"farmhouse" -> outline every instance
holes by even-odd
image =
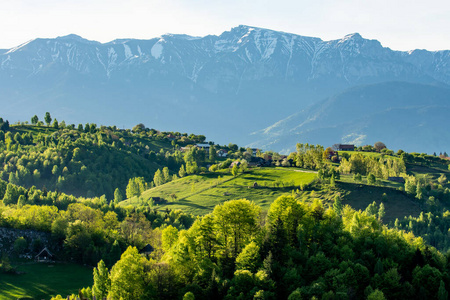
[[[210,149],[210,145],[208,144],[198,144],[194,145],[199,149],[201,150],[205,150],[205,151]]]
[[[223,149],[221,149],[216,152],[219,158],[220,157],[227,157],[228,153],[228,151]]]
[[[336,146],[336,150],[341,151],[354,151],[355,149],[355,145],[349,144],[337,144]]]

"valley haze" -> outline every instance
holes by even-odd
[[[322,39],[249,26],[240,25],[218,36],[212,35],[201,37],[170,34],[148,40],[122,39],[103,44],[72,35],[49,39],[34,39],[15,48],[0,50],[0,103],[2,107],[2,117],[12,122],[29,120],[34,114],[42,117],[47,110],[58,120],[78,124],[95,120],[99,124],[130,128],[138,123],[143,123],[148,127],[166,131],[192,132],[206,135],[208,139],[222,144],[231,142],[286,153],[293,150],[297,142],[328,145],[339,143],[371,144],[382,140],[389,148],[432,153],[448,151],[450,147],[450,136],[445,127],[450,111],[450,51],[394,51],[381,45],[380,41],[364,39],[359,33],[350,34],[338,40],[326,41]]]

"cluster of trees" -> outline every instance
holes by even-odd
[[[8,120],[4,121],[3,118],[0,117],[0,131],[6,132],[8,131],[10,126],[9,127],[9,122]]]
[[[447,254],[450,249],[450,211],[446,210],[444,211],[439,211],[434,213],[430,212],[427,213],[421,212],[418,218],[410,216],[400,220],[396,219],[393,225],[396,229],[413,232],[417,236],[421,237],[430,245]]]
[[[448,279],[448,258],[432,247],[426,246],[422,238],[415,238],[413,234],[383,226],[379,220],[381,208],[370,207],[364,212],[354,210],[347,206],[342,206],[337,198],[333,208],[325,208],[318,199],[309,204],[297,200],[291,196],[282,196],[272,204],[264,221],[259,207],[247,200],[233,200],[217,206],[212,213],[197,219],[188,230],[180,230],[170,226],[162,230],[161,239],[162,255],[160,259],[148,258],[138,254],[137,248],[129,247],[114,266],[108,270],[101,261],[94,271],[94,286],[82,290],[83,296],[89,299],[108,296],[113,299],[176,299],[193,297],[200,299],[396,299],[404,298],[417,299],[445,299],[450,283]]]
[[[169,225],[179,229],[189,228],[194,220],[194,216],[177,211],[171,211],[159,212],[148,207],[144,207],[137,210],[132,208],[127,209],[115,206],[114,202],[108,203],[104,196],[89,199],[79,198],[61,193],[42,191],[34,187],[27,189],[0,180],[0,196],[4,197],[0,202],[0,227],[4,227],[20,229],[32,229],[52,233],[52,245],[47,245],[57,251],[58,259],[94,265],[101,259],[105,260],[110,267],[115,262],[126,247],[131,245],[140,249],[146,244],[158,245],[160,242],[161,230]],[[33,251],[31,244],[28,250]],[[140,182],[140,178],[134,181]]]
[[[340,172],[346,174],[355,174],[366,175],[373,174],[376,178],[387,179],[390,177],[395,177],[406,172],[406,167],[403,159],[400,158],[382,157],[379,158],[371,156],[365,156],[359,153],[351,155],[348,159],[344,157],[341,160],[339,168]]]
[[[288,159],[292,159],[297,167],[308,169],[321,169],[324,163],[324,158],[323,156],[324,150],[323,146],[319,145],[313,145],[297,143],[296,148],[297,152],[291,153],[288,157]]]

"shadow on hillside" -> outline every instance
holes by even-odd
[[[188,206],[194,208],[203,209],[207,209],[207,207],[193,203],[187,200],[179,200],[175,202],[171,202],[165,203],[166,206],[177,205],[181,205]]]
[[[382,201],[382,196],[385,192],[387,196],[387,201],[384,202],[386,213],[384,220],[384,224],[397,219],[403,219],[403,217],[411,215],[411,216],[416,217],[420,214],[421,210],[418,203],[408,196],[405,192],[392,188],[380,186],[370,186],[362,184],[338,182],[338,187],[350,192],[343,197],[343,204],[348,204],[356,210],[365,210],[369,204],[370,204],[374,201],[379,205]]]

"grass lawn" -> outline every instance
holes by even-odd
[[[59,294],[64,297],[73,293],[78,293],[78,289],[93,285],[93,268],[74,264],[56,263],[42,263],[30,262],[17,267],[17,271],[24,273],[22,274],[0,274],[0,299],[48,299]]]
[[[309,184],[317,175],[311,172],[302,172],[297,169],[289,168],[258,168],[235,177],[228,173],[219,172],[188,176],[148,190],[143,193],[140,200],[135,197],[121,202],[120,206],[137,205],[153,197],[162,197],[170,202],[161,204],[156,207],[159,209],[181,209],[186,212],[201,215],[211,212],[215,206],[229,200],[244,198],[253,201],[264,209],[262,210],[267,210],[271,203],[282,194],[289,193],[301,184]],[[176,195],[176,200],[172,201],[171,195]],[[253,185],[256,182],[258,186],[254,189]]]

